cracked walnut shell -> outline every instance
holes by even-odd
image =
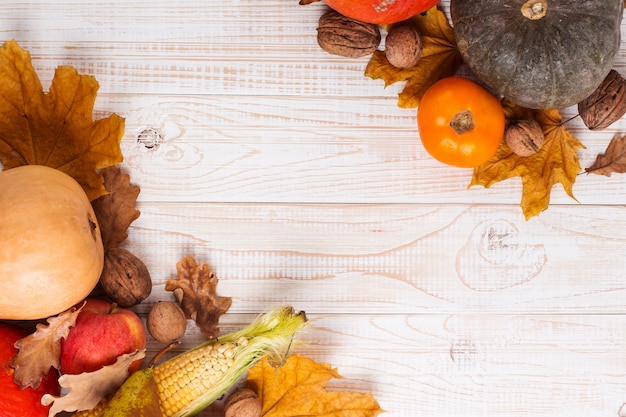
[[[105,294],[121,307],[131,307],[140,303],[150,295],[152,288],[152,282],[150,274],[145,264],[136,256],[127,250],[122,248],[117,247],[109,249],[105,254],[104,261],[104,267],[99,282],[100,285]]]
[[[365,56],[373,53],[378,47],[381,41],[381,34],[378,25],[358,21],[344,16],[333,10],[329,10],[320,17],[317,30],[317,39],[318,43],[322,49],[329,53],[345,57],[356,58]]]
[[[607,128],[622,117],[626,112],[626,80],[615,70],[611,70],[599,87],[587,98],[582,101],[578,104],[578,110],[581,117],[586,126],[591,130],[601,130]]]
[[[545,136],[540,125],[536,120],[530,119],[512,121],[510,125],[505,129],[504,138],[505,142],[514,153],[520,156],[525,157],[530,156],[538,152],[545,141]]]

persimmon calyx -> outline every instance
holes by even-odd
[[[470,110],[466,109],[458,112],[455,114],[450,122],[450,127],[459,135],[470,131],[475,128],[475,123],[473,115]]]

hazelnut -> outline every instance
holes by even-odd
[[[169,343],[181,338],[184,334],[187,326],[187,319],[183,311],[177,303],[169,301],[160,301],[153,305],[148,314],[146,326],[150,334],[158,341],[164,343]]]
[[[392,26],[387,35],[385,42],[385,55],[390,64],[401,69],[410,68],[416,65],[421,57],[423,48],[423,43],[422,36],[418,28],[410,23],[406,22]]]
[[[262,410],[262,404],[256,393],[252,389],[243,387],[238,389],[231,394],[226,401],[224,406],[225,412],[225,417],[260,417]]]
[[[378,47],[381,41],[381,37],[380,30],[378,25],[362,22],[346,17],[331,9],[320,17],[317,30],[317,37],[318,43],[322,49],[331,54],[347,57],[354,58],[362,57],[373,53]]]
[[[524,157],[530,156],[536,153],[543,145],[545,141],[545,137],[542,128],[536,120],[528,119],[512,121],[506,129],[504,135],[504,139],[506,143],[513,152],[518,155]]]

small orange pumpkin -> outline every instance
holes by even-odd
[[[325,3],[331,8],[345,16],[362,22],[378,24],[391,24],[408,19],[418,14],[426,11],[438,4],[440,0],[325,0]]]
[[[91,204],[81,186],[70,176],[56,169],[37,165],[27,165],[2,171],[0,177],[0,319],[23,320],[40,319],[58,314],[83,300],[98,283],[104,262],[103,245],[97,220]]]

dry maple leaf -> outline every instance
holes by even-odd
[[[99,85],[94,77],[80,74],[71,66],[62,66],[57,68],[48,93],[44,93],[41,83],[32,65],[30,54],[13,41],[7,41],[0,49],[0,139],[0,162],[8,169],[23,165],[43,165],[58,169],[70,175],[80,183],[90,200],[106,193],[102,179],[96,170],[121,162],[123,158],[120,147],[120,142],[124,132],[124,119],[114,114],[107,118],[93,121],[92,112]]]
[[[104,185],[108,193],[96,199],[92,203],[101,231],[103,244],[106,252],[107,250],[117,247],[128,237],[127,230],[132,222],[140,216],[140,211],[135,208],[136,200],[140,192],[140,187],[130,184],[130,175],[122,173],[120,167],[116,165],[102,169],[102,173],[104,180]]]
[[[200,331],[210,339],[216,338],[219,333],[218,323],[221,316],[230,308],[233,300],[229,297],[217,296],[217,289],[218,279],[207,264],[197,264],[193,256],[188,256],[177,263],[177,279],[166,280],[165,291],[173,291],[179,303],[187,318],[194,320]]]
[[[598,155],[594,163],[589,167],[584,170],[588,173],[591,173],[608,176],[610,177],[612,173],[626,173],[626,136],[622,136],[616,135],[610,142],[604,154]]]
[[[15,347],[19,350],[12,360],[11,365],[14,369],[14,381],[23,389],[27,387],[37,388],[43,378],[48,375],[51,367],[60,369],[61,343],[62,338],[66,338],[71,327],[75,324],[77,317],[82,308],[82,304],[79,308],[72,308],[56,316],[47,319],[47,325],[42,323],[37,324],[35,332],[17,341]]]
[[[543,110],[534,110],[517,106],[504,99],[503,104],[508,120],[533,118],[542,126],[545,137],[545,142],[538,152],[528,157],[522,157],[513,153],[503,140],[494,156],[487,162],[475,168],[471,182],[469,186],[480,185],[488,188],[498,182],[517,176],[521,177],[522,183],[522,197],[520,205],[527,220],[538,215],[549,207],[551,189],[555,184],[560,183],[568,195],[575,200],[572,189],[576,179],[581,170],[577,153],[577,149],[584,149],[582,143],[570,133],[564,125],[559,111],[555,109]]]
[[[398,106],[402,108],[413,108],[418,107],[420,100],[427,89],[438,80],[455,74],[461,65],[463,61],[456,44],[454,32],[450,25],[444,12],[437,7],[433,7],[425,13],[414,16],[411,20],[419,29],[423,37],[423,47],[422,56],[415,67],[404,69],[396,68],[388,62],[383,51],[375,51],[365,70],[365,75],[373,79],[383,79],[385,87],[398,82],[407,81],[399,97]]]
[[[327,364],[320,364],[309,358],[298,355],[291,355],[280,368],[273,368],[266,356],[248,372],[247,385],[256,392],[262,404],[261,417],[321,416],[328,417],[374,417],[383,412],[378,403],[371,394],[350,392],[330,392],[326,390],[327,383],[334,378],[341,378],[336,369]]]
[[[145,348],[132,353],[120,355],[115,363],[111,365],[105,366],[94,372],[86,372],[74,375],[65,374],[58,379],[63,392],[67,392],[66,394],[58,397],[46,393],[42,398],[41,403],[46,406],[52,404],[49,410],[49,417],[52,417],[63,411],[71,412],[75,411],[90,410],[94,408],[102,399],[114,393],[122,384],[127,379],[129,374],[128,369],[129,365],[136,360],[142,359],[145,355]]]

